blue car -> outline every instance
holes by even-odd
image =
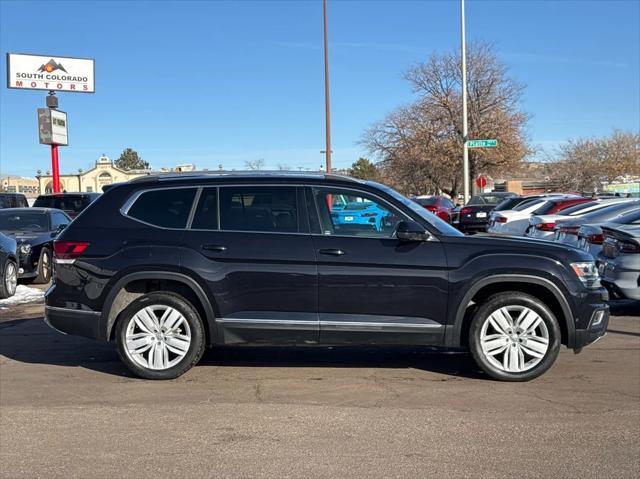
[[[350,202],[346,204],[340,209],[332,208],[331,216],[335,226],[352,226],[356,229],[369,229],[379,231],[386,227],[385,218],[389,218],[389,212],[381,208],[375,203],[367,201],[362,202]]]

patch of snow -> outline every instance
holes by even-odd
[[[0,300],[0,309],[8,309],[7,306],[14,306],[22,304],[34,303],[42,301],[44,297],[44,291],[39,289],[23,285],[18,285],[14,296]]]

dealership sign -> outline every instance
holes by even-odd
[[[38,108],[39,140],[41,144],[58,145],[67,146],[68,142],[67,115],[64,111],[47,108]]]
[[[9,88],[90,93],[95,93],[95,60],[89,59],[68,57],[7,53],[7,84]]]

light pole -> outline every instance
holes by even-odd
[[[326,144],[325,152],[326,156],[326,172],[330,173],[332,168],[331,163],[331,133],[330,110],[329,76],[328,44],[327,8],[327,0],[323,0],[324,39],[324,69],[325,91],[325,122]]]
[[[470,195],[469,172],[469,164],[467,140],[468,133],[467,110],[467,90],[466,67],[466,51],[465,28],[465,1],[461,0],[461,54],[462,76],[462,86],[463,132],[463,173],[464,199],[465,205],[469,200]]]

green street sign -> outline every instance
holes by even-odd
[[[498,143],[496,139],[487,139],[485,140],[467,140],[467,147],[470,148],[480,148],[484,147],[489,148],[497,147],[497,143]]]

